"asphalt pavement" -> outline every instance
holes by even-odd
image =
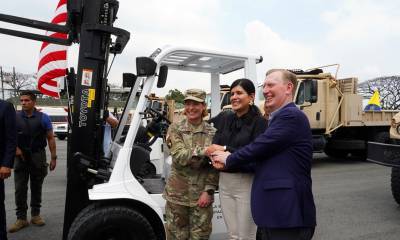
[[[317,210],[317,226],[314,240],[398,240],[400,235],[400,208],[393,199],[390,189],[390,175],[391,169],[355,159],[331,159],[322,154],[316,154],[314,159],[312,173],[314,194]],[[43,187],[43,199],[42,214],[47,224],[42,227],[30,226],[16,233],[8,234],[9,240],[33,240],[44,239],[51,240],[61,239],[65,198],[66,176],[66,141],[57,141],[58,162],[56,170],[48,174]],[[8,226],[16,220],[15,213],[13,177],[6,181],[6,209]]]

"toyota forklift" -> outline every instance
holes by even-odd
[[[69,127],[67,161],[67,176],[66,199],[63,232],[63,240],[99,240],[114,239],[118,240],[137,239],[141,240],[166,239],[164,212],[165,203],[162,194],[172,161],[165,139],[166,132],[170,122],[166,115],[166,110],[153,102],[149,97],[155,84],[159,88],[165,87],[168,71],[184,71],[209,73],[211,88],[211,117],[220,113],[220,76],[243,69],[243,76],[252,80],[257,87],[256,64],[262,62],[262,57],[227,53],[182,47],[166,47],[157,49],[147,57],[136,57],[136,73],[123,73],[123,85],[130,88],[129,95],[109,152],[103,152],[103,125],[105,121],[109,90],[107,75],[109,71],[109,56],[122,53],[130,37],[130,32],[113,26],[117,16],[119,2],[115,0],[67,0],[68,20],[65,26],[10,15],[0,14],[0,21],[32,28],[68,34],[68,39],[61,39],[32,33],[0,28],[0,33],[40,41],[64,45],[79,44],[79,57],[77,70],[70,68],[65,79],[65,88],[63,92],[67,95],[69,103]],[[218,191],[215,192],[212,239],[227,239],[226,230],[219,201]],[[156,151],[160,159],[157,171],[162,174],[149,175],[143,170],[150,159],[151,153]]]

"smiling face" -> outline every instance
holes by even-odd
[[[271,113],[272,112],[278,109],[288,103],[292,101],[292,92],[294,87],[292,83],[284,79],[282,71],[276,71],[267,75],[264,84],[263,90],[263,94],[265,98],[265,104]]]
[[[243,88],[242,86],[238,85],[231,89],[231,95],[230,100],[231,102],[232,110],[235,111],[238,116],[240,116],[248,112],[250,104],[254,101],[254,93],[249,95]]]
[[[201,123],[203,115],[204,110],[205,112],[206,107],[207,106],[203,103],[192,100],[186,100],[184,103],[184,109],[187,120],[192,124],[196,125]]]

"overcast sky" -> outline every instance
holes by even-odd
[[[263,56],[265,61],[257,66],[259,82],[263,81],[263,74],[270,68],[308,68],[335,63],[340,63],[339,77],[357,77],[362,81],[381,76],[398,75],[400,71],[399,63],[400,51],[400,1],[394,0],[333,0],[329,1],[317,0],[300,0],[296,1],[280,0],[254,0],[250,1],[232,0],[120,0],[120,8],[115,26],[128,30],[131,34],[131,39],[122,55],[117,56],[110,77],[110,81],[120,85],[122,72],[135,72],[133,63],[136,56],[149,56],[156,48],[166,45],[182,45],[231,52],[246,53]],[[4,35],[0,35],[0,65],[10,69],[14,65],[18,71],[27,73],[36,72],[40,43]],[[3,4],[0,12],[46,21],[52,18],[58,0],[13,0]],[[197,83],[199,78],[209,77],[202,75],[194,77],[186,74],[179,77],[171,74],[167,86],[182,89],[202,86]],[[76,46],[70,52],[70,66],[76,65]],[[208,89],[209,85],[205,83],[204,88]],[[0,24],[2,27],[11,25]]]

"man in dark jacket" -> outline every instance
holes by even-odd
[[[15,112],[14,108],[12,104],[2,100],[0,100],[0,239],[7,240],[6,223],[6,217],[4,201],[5,199],[4,183],[4,179],[8,178],[11,174],[11,169],[13,165],[15,153],[16,145],[16,137]]]
[[[56,144],[50,119],[47,114],[37,111],[35,107],[36,101],[36,97],[34,93],[30,91],[23,91],[20,96],[20,100],[22,107],[22,111],[17,112],[16,118],[17,130],[17,136],[18,144],[16,150],[16,157],[14,166],[15,196],[17,221],[9,228],[9,232],[15,232],[29,225],[27,218],[27,210],[28,208],[27,201],[28,182],[30,179],[31,200],[30,204],[31,208],[31,224],[42,227],[45,223],[40,214],[42,194],[42,186],[44,179],[47,174],[47,167],[49,166],[50,171],[54,170],[56,166]],[[45,148],[48,142],[51,158],[50,164],[47,164]]]
[[[231,154],[227,152],[216,152],[212,159],[217,165],[223,163],[226,169],[234,168],[247,161],[255,161],[257,165],[252,187],[251,204],[252,214],[256,224],[263,233],[263,240],[308,240],[312,238],[316,223],[316,211],[312,191],[311,169],[312,153],[312,138],[310,126],[307,118],[303,112],[299,110],[293,102],[293,95],[297,84],[297,80],[295,75],[285,70],[269,70],[266,75],[263,91],[265,103],[271,112],[269,118],[269,128],[251,143]]]

